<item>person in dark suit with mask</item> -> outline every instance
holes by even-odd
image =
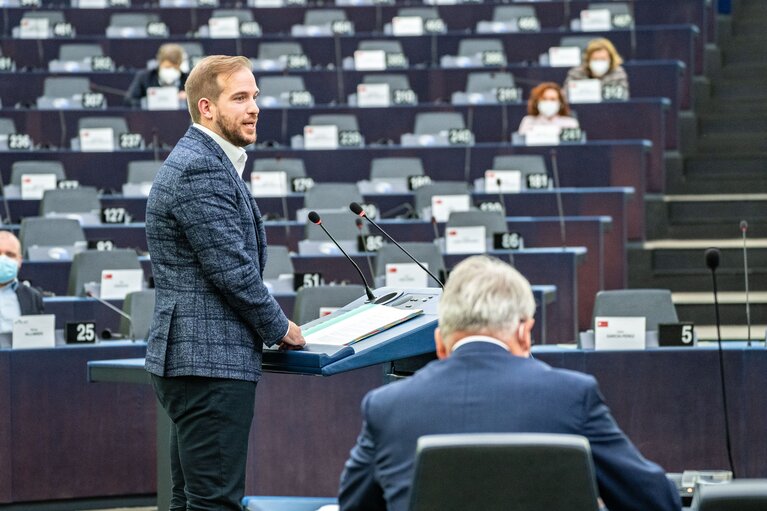
[[[362,402],[363,427],[341,477],[339,501],[341,511],[404,511],[408,509],[417,441],[420,436],[433,434],[510,432],[575,434],[583,436],[590,442],[600,497],[611,511],[679,511],[680,500],[673,485],[659,466],[645,459],[623,433],[611,415],[592,376],[572,371],[555,369],[530,357],[531,333],[535,304],[531,288],[526,279],[508,264],[487,256],[475,256],[460,262],[451,273],[439,302],[439,327],[435,332],[436,350],[439,360],[429,364],[410,378],[371,391]]]
[[[146,231],[156,290],[156,305],[147,343],[146,368],[151,374],[156,396],[171,420],[171,464],[172,492],[170,510],[177,511],[191,509],[239,510],[244,488],[249,432],[254,413],[255,388],[261,375],[262,345],[298,348],[305,343],[299,327],[289,321],[262,281],[267,243],[261,213],[241,177],[248,157],[243,147],[255,143],[259,109],[255,102],[259,91],[248,59],[244,57],[210,56],[198,62],[186,82],[188,104],[193,123],[162,165],[153,184],[146,208]]]
[[[12,233],[8,231],[0,231],[0,333],[11,333],[14,320],[23,315],[32,315],[43,314],[44,308],[42,294],[37,290],[18,281],[18,273],[22,265],[22,249],[19,239]]]
[[[178,91],[178,98],[182,101],[186,99],[185,84],[188,75],[181,70],[185,57],[184,49],[180,45],[172,43],[162,44],[156,55],[157,67],[138,72],[125,95],[124,101],[127,106],[140,107],[142,99],[146,97],[148,89],[154,87],[175,87]]]

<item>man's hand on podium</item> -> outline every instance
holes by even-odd
[[[283,350],[296,350],[301,349],[306,343],[301,331],[300,327],[293,322],[289,320],[289,329],[286,335],[280,342],[279,348]]]

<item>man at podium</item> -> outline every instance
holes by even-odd
[[[530,357],[531,339],[535,303],[529,282],[508,264],[487,256],[476,256],[464,260],[452,271],[439,304],[439,326],[435,333],[436,349],[439,360],[432,362],[408,379],[372,390],[362,402],[363,427],[341,477],[339,502],[341,511],[364,510],[405,511],[408,507],[417,440],[422,435],[464,433],[553,433],[583,435],[590,441],[600,496],[611,511],[636,510],[672,511],[680,509],[680,502],[675,489],[659,466],[645,459],[619,428],[603,400],[596,381],[592,376],[566,370],[555,369]]]

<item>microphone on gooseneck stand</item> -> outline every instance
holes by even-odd
[[[348,206],[352,212],[359,217],[365,219],[374,226],[390,241],[396,245],[403,253],[438,283],[441,288],[444,288],[444,284],[430,271],[425,267],[411,254],[406,250],[384,230],[375,222],[366,215],[362,207],[357,202],[353,202]]]
[[[705,262],[707,267],[711,270],[712,276],[717,334],[721,389],[722,392],[726,449],[731,472],[734,479],[736,476],[732,454],[730,430],[726,388],[726,383],[723,356],[721,333],[721,325],[719,309],[716,273],[720,260],[720,250],[717,248],[710,248],[705,251]]]
[[[132,342],[136,342],[132,321],[132,317],[113,305],[90,292],[91,291],[86,292],[86,296],[94,299],[114,312],[118,314],[127,320],[129,328],[129,337]],[[115,339],[124,338],[120,334],[116,334],[107,328],[102,333],[101,337],[104,339]]]
[[[319,226],[331,240],[339,249],[342,253],[352,264],[360,276],[364,285],[367,298],[369,302],[374,302],[376,298],[368,284],[360,268],[322,224],[319,214],[314,211],[310,211],[307,218],[313,223]]]
[[[366,257],[367,262],[371,277],[375,279],[375,272],[372,264],[372,260],[370,256],[370,252],[364,249],[364,253]],[[355,219],[355,224],[359,232],[359,236],[362,237],[364,236],[363,229],[363,221],[359,218]]]
[[[160,161],[159,153],[160,151],[160,144],[157,129],[156,127],[152,129],[152,138],[153,156],[155,161]]]
[[[562,248],[566,248],[566,231],[561,190],[558,167],[557,150],[552,148],[550,152],[552,167],[552,171],[554,179],[554,183],[560,229]]]
[[[433,240],[435,244],[437,243],[440,237],[436,218],[437,217],[431,216],[431,223],[433,231],[434,238]]]
[[[498,189],[498,193],[499,203],[501,207],[501,212],[505,218],[506,216],[505,199],[503,190],[502,186],[502,182],[501,178],[496,178],[496,182]]]
[[[748,347],[751,347],[751,324],[750,307],[749,284],[749,273],[747,255],[747,234],[748,224],[746,220],[742,220],[740,223],[740,228],[742,233],[743,245],[744,274],[745,286],[746,310]]]

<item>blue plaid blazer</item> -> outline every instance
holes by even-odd
[[[196,128],[190,127],[163,164],[154,182],[147,202],[146,231],[156,289],[156,306],[147,341],[146,370],[160,376],[199,376],[258,381],[261,373],[262,344],[272,346],[287,333],[288,320],[277,303],[264,286],[262,275],[266,260],[266,237],[259,209],[248,190],[224,152],[214,140]]]

